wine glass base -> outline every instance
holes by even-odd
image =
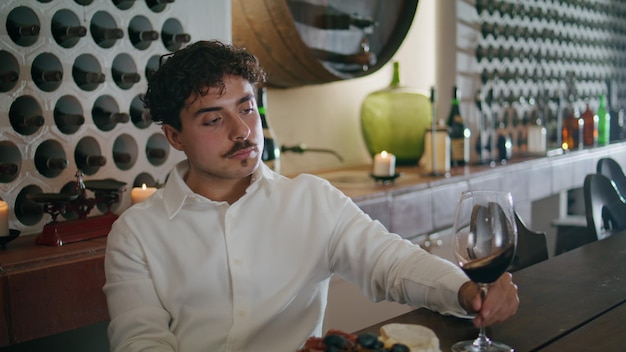
[[[456,343],[452,346],[452,352],[514,352],[514,349],[507,345],[502,343],[491,341],[488,346],[481,346],[474,344],[475,340],[469,340],[465,341],[461,341]]]

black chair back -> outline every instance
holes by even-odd
[[[610,179],[615,183],[617,189],[620,193],[623,198],[626,198],[626,176],[620,164],[615,160],[611,158],[605,157],[607,158],[601,158],[597,163],[596,173],[604,175]]]
[[[548,259],[548,253],[546,235],[544,232],[537,232],[530,230],[519,216],[517,212],[515,212],[515,216],[518,235],[516,253],[509,271],[513,272]]]
[[[585,208],[588,229],[595,235],[597,239],[602,239],[611,235],[616,232],[626,229],[626,204],[616,187],[614,182],[606,176],[599,174],[590,174],[585,177],[583,192],[584,190]]]

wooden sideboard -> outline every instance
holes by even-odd
[[[392,184],[375,183],[368,179],[369,170],[368,166],[317,173],[329,180],[353,199],[366,212],[383,223],[391,230],[405,237],[431,233],[451,226],[455,204],[461,191],[468,189],[501,189],[513,192],[517,210],[526,218],[533,201],[581,186],[586,174],[594,172],[598,158],[609,156],[626,166],[626,143],[617,143],[609,146],[589,149],[552,157],[535,157],[519,158],[506,165],[490,166],[471,166],[453,170],[450,177],[433,177],[424,175],[415,167],[399,167],[403,175]],[[105,279],[103,262],[106,237],[54,247],[35,245],[33,235],[24,234],[0,252],[0,347],[19,343],[67,331],[107,320],[108,314],[102,288]]]
[[[23,236],[8,244],[6,250],[0,251],[0,328],[0,347],[19,343],[67,331],[109,319],[105,297],[102,291],[104,281],[104,265],[103,261],[106,239],[102,238],[69,244],[59,247],[34,245],[34,236]]]

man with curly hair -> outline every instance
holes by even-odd
[[[474,325],[498,323],[515,314],[519,303],[516,288],[509,273],[499,277],[483,303],[477,288],[456,265],[430,254],[386,229],[366,214],[348,197],[323,179],[305,174],[289,179],[274,172],[261,162],[263,134],[255,97],[256,88],[265,83],[265,74],[256,58],[245,50],[216,41],[200,41],[180,50],[169,57],[151,77],[144,102],[173,148],[184,152],[187,158],[173,168],[165,186],[148,199],[127,209],[114,224],[109,235],[105,260],[106,282],[104,287],[110,314],[109,336],[112,351],[295,351],[311,336],[320,336],[331,275],[337,274],[354,283],[373,301],[389,300],[457,315],[475,314]]]

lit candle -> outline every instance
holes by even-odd
[[[154,187],[147,187],[145,183],[140,187],[136,187],[132,189],[131,194],[131,200],[132,204],[136,204],[142,202],[152,195],[156,190],[156,188]]]
[[[385,151],[383,151],[375,155],[374,160],[373,171],[373,175],[379,177],[386,177],[395,175],[395,165],[396,159],[394,155]]]
[[[7,203],[3,201],[0,201],[0,237],[2,237],[9,236],[9,232],[8,219],[9,208]]]

